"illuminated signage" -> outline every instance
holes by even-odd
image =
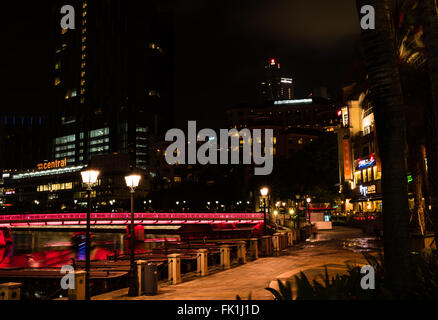
[[[292,84],[292,79],[290,78],[281,78],[281,83],[285,83]]]
[[[275,65],[276,61],[275,63],[275,59],[271,59],[271,65]]]
[[[370,158],[361,160],[358,163],[358,168],[361,169],[369,167],[375,164],[376,162],[376,160],[373,155]]]
[[[40,170],[44,170],[60,168],[66,167],[67,163],[67,159],[65,158],[62,160],[56,160],[54,161],[41,163],[37,164],[37,169]]]
[[[352,177],[352,166],[351,159],[350,144],[349,139],[344,139],[343,142],[343,147],[344,167],[344,174],[345,180],[350,180]]]
[[[274,102],[275,105],[279,105],[286,104],[290,105],[299,104],[308,104],[313,103],[313,100],[311,99],[297,99],[293,100],[279,100]]]
[[[372,185],[366,186],[361,185],[359,186],[359,190],[361,194],[361,195],[366,196],[369,194],[373,194],[376,193],[376,185]]]

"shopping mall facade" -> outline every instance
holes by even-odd
[[[341,109],[342,115],[342,124],[338,131],[338,145],[340,188],[340,192],[345,197],[344,204],[344,209],[346,213],[378,213],[382,211],[381,168],[379,153],[376,137],[376,132],[374,122],[374,114],[371,104],[365,99],[366,95],[362,92],[354,94],[348,87],[344,89],[344,96],[346,96],[346,105]]]

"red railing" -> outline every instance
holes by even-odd
[[[194,223],[201,224],[224,223],[234,224],[235,223],[259,223],[263,222],[263,213],[134,213],[134,219],[136,224],[177,224]],[[15,226],[46,226],[69,225],[81,225],[85,224],[87,213],[54,213],[52,214],[26,214],[0,215],[0,226],[4,226],[8,227]],[[130,213],[91,213],[91,224],[106,225],[122,225],[130,223]]]

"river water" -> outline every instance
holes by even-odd
[[[50,267],[58,267],[66,264],[71,263],[72,259],[77,260],[85,260],[85,247],[83,242],[75,245],[72,239],[74,232],[54,231],[36,231],[14,230],[12,233],[13,244],[5,247],[0,247],[0,269],[15,268]],[[126,253],[128,246],[125,239],[125,233],[107,232],[97,232],[92,234],[92,249],[90,255],[91,260],[103,260],[116,251],[119,253]],[[177,240],[176,236],[162,235],[145,235],[145,245],[141,247],[147,250],[155,247],[160,244],[165,240],[170,241]]]

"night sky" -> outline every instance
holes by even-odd
[[[171,2],[175,12],[175,104],[177,123],[182,125],[187,119],[204,120],[203,125],[218,126],[226,108],[244,102],[257,103],[259,98],[259,85],[263,78],[263,68],[266,61],[272,57],[279,59],[284,74],[294,78],[297,98],[306,97],[314,87],[327,86],[331,95],[336,95],[344,83],[352,55],[353,47],[360,31],[354,0],[180,0]],[[26,110],[31,105],[44,106],[47,102],[48,86],[52,82],[47,76],[47,68],[53,67],[47,57],[48,44],[47,33],[49,26],[47,21],[49,6],[42,1],[25,1],[26,6],[21,3],[10,4],[5,18],[6,26],[1,32],[7,59],[1,59],[0,71],[7,84],[0,89],[7,105],[15,110]]]
[[[333,95],[339,94],[351,61],[354,44],[360,32],[359,22],[356,11],[355,0],[337,0],[333,1],[321,0],[228,0],[212,1],[197,0],[193,1],[181,1],[178,11],[176,38],[177,42],[176,65],[177,110],[182,118],[203,119],[214,118],[213,114],[222,115],[222,109],[245,101],[252,103],[257,102],[259,97],[259,86],[264,74],[264,64],[272,57],[279,58],[283,73],[294,78],[297,98],[306,97],[314,87],[326,86]],[[183,82],[187,76],[188,83]],[[191,112],[185,116],[186,111]]]

